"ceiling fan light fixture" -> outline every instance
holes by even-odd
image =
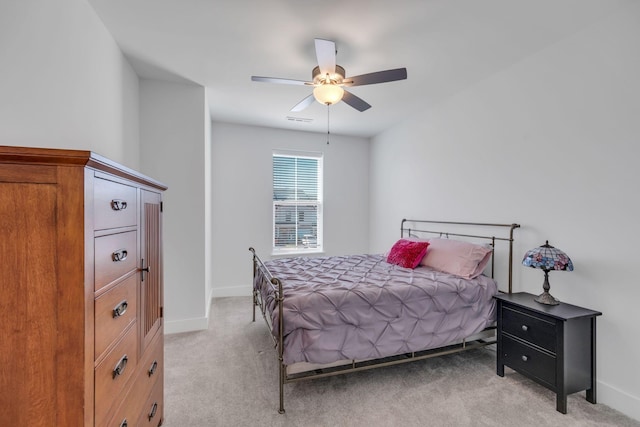
[[[326,105],[331,105],[336,103],[340,101],[344,94],[344,89],[338,85],[332,84],[322,84],[315,87],[313,91],[314,98],[320,103]]]

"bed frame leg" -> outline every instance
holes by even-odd
[[[284,362],[284,306],[283,308],[284,301],[283,286],[280,280],[276,278],[272,278],[272,282],[278,289],[276,300],[278,304],[278,345],[279,373],[279,396],[280,402],[279,413],[281,414],[285,413],[284,406],[284,386],[286,374],[286,368]]]
[[[257,298],[255,286],[255,282],[257,270],[257,265],[256,254],[254,248],[250,247],[249,249],[252,253],[253,254],[252,259],[253,275],[252,288],[252,301],[253,317],[252,321],[255,322],[255,310],[257,303]]]
[[[285,413],[284,404],[284,384],[285,368],[282,360],[280,360],[279,377],[279,406],[280,404],[278,411],[281,415]]]
[[[255,322],[255,318],[256,318],[255,314],[256,304],[256,292],[257,291],[253,290],[252,295],[252,303],[253,313],[253,317],[252,321]]]

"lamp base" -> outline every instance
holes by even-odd
[[[558,305],[559,301],[546,291],[544,291],[544,292],[535,298],[534,300],[539,303],[547,305]]]

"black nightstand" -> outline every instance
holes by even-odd
[[[596,317],[603,313],[564,303],[554,306],[541,304],[534,301],[535,296],[527,293],[497,294],[497,375],[504,376],[504,367],[507,366],[548,388],[556,393],[556,409],[562,413],[567,414],[567,395],[586,389],[586,400],[596,404]]]

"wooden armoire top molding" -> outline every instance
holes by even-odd
[[[78,150],[24,147],[4,146],[0,145],[0,163],[7,163],[60,166],[87,166],[102,171],[163,191],[167,190],[167,186],[160,182],[91,151]]]

